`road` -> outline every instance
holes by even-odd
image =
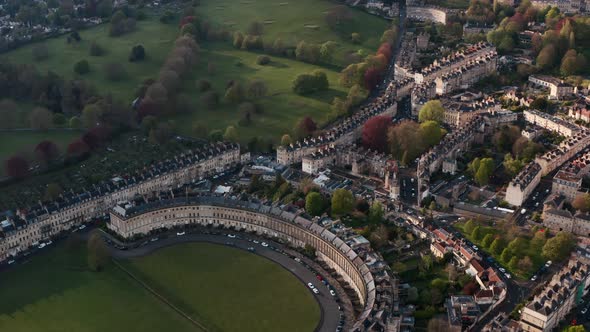
[[[201,234],[188,234],[181,236],[173,236],[148,243],[137,248],[126,250],[119,250],[111,247],[111,251],[114,258],[125,259],[143,256],[161,248],[183,243],[196,242],[205,242],[228,246],[227,242],[237,249],[246,250],[250,247],[255,247],[254,253],[270,260],[282,266],[303,282],[307,290],[311,292],[307,286],[307,282],[312,282],[320,291],[320,295],[311,294],[318,303],[321,309],[321,319],[316,331],[335,331],[339,325],[341,320],[339,305],[336,301],[336,298],[330,295],[328,288],[319,281],[316,277],[316,273],[305,267],[305,265],[297,262],[290,257],[276,250],[281,248],[280,244],[272,243],[266,240],[261,240],[271,244],[271,246],[267,247],[251,242],[254,238],[242,234],[235,238],[229,238],[225,235]]]

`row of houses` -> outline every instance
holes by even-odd
[[[25,250],[37,243],[98,217],[106,215],[109,209],[121,201],[129,200],[138,195],[143,196],[196,181],[231,168],[249,159],[249,154],[240,155],[240,148],[238,144],[228,143],[216,143],[188,151],[173,158],[161,161],[148,166],[132,174],[124,174],[77,192],[66,192],[57,199],[50,202],[40,202],[33,206],[17,208],[13,211],[8,211],[0,223],[0,262]]]
[[[389,267],[380,254],[372,250],[369,241],[338,221],[322,222],[323,227],[318,220],[311,220],[301,209],[290,205],[281,207],[270,202],[262,202],[255,199],[247,199],[239,200],[216,196],[183,195],[183,190],[177,190],[177,195],[168,195],[168,199],[147,201],[141,200],[122,203],[110,211],[109,229],[125,238],[147,235],[154,230],[192,225],[232,228],[286,241],[295,247],[312,246],[316,251],[318,261],[322,262],[338,275],[337,280],[346,288],[356,295],[350,299],[358,309],[359,313],[350,331],[399,331],[400,322],[397,280],[391,276]]]

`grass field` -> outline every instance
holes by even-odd
[[[84,243],[74,247],[60,245],[11,270],[2,272],[0,290],[3,299],[0,303],[0,331],[23,332],[66,332],[139,331],[152,332],[171,331],[178,332],[199,331],[193,325],[163,304],[120,270],[112,266],[99,273],[87,272],[86,267]],[[288,272],[263,258],[230,248],[205,244],[187,244],[161,250],[152,255],[124,263],[141,274],[151,283],[177,304],[195,316],[207,320],[212,331],[224,330],[257,331],[312,331],[319,320],[319,308],[305,287]]]
[[[282,39],[285,44],[294,46],[301,40],[308,42],[319,43],[330,41],[338,42],[338,49],[335,59],[338,65],[344,65],[344,54],[362,49],[370,53],[375,52],[379,45],[382,32],[387,29],[387,21],[359,10],[350,9],[352,20],[333,29],[328,26],[325,19],[325,13],[338,4],[334,2],[323,0],[307,0],[287,1],[265,0],[240,1],[230,0],[203,0],[197,8],[197,13],[217,24],[225,27],[230,30],[237,30],[246,32],[250,23],[257,21],[264,24],[263,38],[266,44],[272,44],[276,38]],[[353,44],[350,39],[350,35],[354,32],[360,33],[361,37],[360,45]]]
[[[45,43],[49,51],[49,58],[41,61],[34,61],[32,54],[33,44],[21,47],[7,53],[0,55],[0,60],[15,63],[21,63],[34,64],[40,72],[52,71],[67,78],[73,78],[77,76],[73,69],[75,62],[85,59],[90,63],[91,72],[80,77],[90,82],[103,94],[110,93],[116,98],[129,103],[133,100],[136,87],[145,79],[154,77],[159,71],[162,64],[178,34],[177,25],[173,24],[161,24],[155,17],[138,23],[135,31],[119,37],[110,37],[108,33],[109,25],[103,24],[80,32],[82,42],[67,44],[66,40],[67,36],[53,38],[38,43]],[[128,74],[127,79],[115,82],[107,80],[103,68],[107,63],[124,63]],[[144,61],[132,63],[127,60],[132,47],[141,43],[145,48],[147,57]],[[89,49],[94,40],[106,50],[106,54],[98,57],[90,56]]]
[[[308,290],[291,273],[261,257],[223,246],[199,243],[192,243],[162,249],[151,255],[131,261],[127,265],[149,284],[192,316],[197,318],[213,331],[240,331],[244,332],[281,331],[313,331],[319,320],[319,307]]]
[[[224,89],[229,80],[236,79],[245,83],[250,80],[259,79],[265,82],[268,87],[268,96],[257,101],[263,106],[262,112],[253,116],[251,125],[244,127],[239,127],[238,131],[243,141],[254,136],[277,140],[282,134],[291,132],[293,126],[299,118],[306,116],[312,116],[314,120],[321,123],[327,119],[330,111],[330,104],[335,96],[346,97],[347,90],[338,84],[338,71],[321,68],[328,76],[330,83],[330,90],[305,96],[300,96],[293,93],[291,89],[293,80],[298,74],[311,72],[319,67],[297,61],[279,57],[271,57],[273,62],[264,66],[256,65],[256,59],[259,54],[234,49],[226,43],[206,44],[201,54],[201,64],[195,68],[192,79],[185,81],[184,92],[191,96],[194,104],[193,112],[178,116],[174,119],[181,132],[186,135],[190,135],[192,124],[198,121],[212,129],[222,129],[229,125],[237,125],[240,115],[237,109],[238,105],[222,101],[220,105],[211,111],[199,102],[200,93],[196,90],[196,80],[201,79],[207,79],[212,83],[213,89],[223,97]],[[213,76],[207,73],[207,62],[215,63],[217,69]],[[240,66],[235,65],[240,62]]]
[[[34,154],[34,149],[37,144],[46,139],[51,140],[59,146],[62,152],[66,149],[67,145],[80,136],[80,131],[57,130],[53,131],[39,132],[34,131],[32,132],[27,131],[15,132],[0,132],[0,161],[2,164],[0,171],[0,175],[2,175],[4,171],[3,163],[6,159],[15,154],[20,154],[28,158],[33,158]]]
[[[232,31],[246,31],[250,23],[258,21],[264,24],[263,38],[268,45],[278,38],[282,39],[286,45],[295,46],[301,39],[315,44],[333,40],[337,45],[332,65],[313,65],[285,58],[273,58],[273,63],[264,67],[254,64],[259,54],[233,49],[230,42],[201,43],[202,53],[192,75],[185,80],[182,93],[192,96],[193,112],[173,118],[181,134],[192,135],[191,129],[194,122],[203,122],[210,129],[224,129],[229,125],[236,125],[240,117],[237,113],[237,105],[222,104],[216,110],[207,110],[201,106],[195,84],[196,79],[206,78],[212,82],[216,91],[222,96],[227,82],[231,80],[246,81],[259,78],[269,85],[269,96],[259,101],[264,109],[262,113],[254,115],[253,123],[247,127],[238,128],[240,138],[243,143],[256,136],[277,142],[281,135],[291,131],[297,120],[310,114],[319,124],[328,119],[330,104],[335,96],[344,96],[347,91],[338,85],[338,73],[346,63],[346,55],[352,53],[371,54],[378,48],[382,32],[388,27],[388,21],[355,9],[350,9],[352,20],[333,29],[326,24],[325,13],[338,4],[325,0],[302,0],[291,2],[279,2],[271,0],[241,1],[223,0],[217,1],[205,0],[196,8],[198,15],[218,26],[223,26]],[[49,39],[39,43],[45,43],[49,50],[49,58],[38,62],[33,60],[32,51],[35,44],[25,46],[1,55],[0,61],[35,64],[41,72],[51,71],[68,78],[77,77],[72,68],[77,61],[84,59],[89,60],[91,72],[81,77],[93,84],[102,95],[109,93],[121,101],[129,103],[134,99],[135,91],[141,82],[157,75],[178,34],[177,23],[161,24],[154,15],[143,21],[139,21],[135,31],[119,37],[108,36],[109,25],[105,24],[81,31],[82,42],[68,44],[65,36]],[[297,74],[310,72],[317,69],[324,70],[329,76],[331,90],[304,97],[295,95],[291,90],[291,83]],[[115,82],[107,80],[103,68],[108,63],[124,63],[129,77],[121,81]],[[147,60],[136,63],[127,62],[132,45],[143,44],[147,53]],[[89,56],[89,47],[94,40],[108,51],[103,57]],[[350,37],[352,32],[360,33],[362,41],[358,44],[353,44]],[[212,76],[207,71],[207,65],[214,62],[218,71]],[[234,65],[239,61],[244,65],[239,67]]]

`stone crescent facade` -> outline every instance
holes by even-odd
[[[355,322],[353,331],[362,331],[365,320],[371,316],[376,300],[376,289],[374,277],[366,263],[348,244],[331,232],[307,219],[279,208],[248,201],[241,201],[219,197],[200,197],[178,198],[126,209],[119,207],[111,210],[108,228],[126,239],[147,234],[152,230],[192,224],[233,227],[237,229],[275,237],[285,240],[298,247],[308,244],[316,249],[317,257],[336,270],[339,275],[349,283],[359,297],[363,310]]]

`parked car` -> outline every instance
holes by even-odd
[[[319,290],[317,288],[313,288],[312,290],[315,294],[319,294]]]
[[[264,247],[268,247],[269,246],[266,242],[262,242],[261,245]]]
[[[236,235],[230,234],[228,234],[227,237],[232,238],[236,238]]]
[[[547,268],[551,266],[552,265],[552,261],[550,260],[546,262],[545,265]]]
[[[179,236],[184,236],[186,234],[183,230],[182,232],[177,232],[176,235]]]
[[[502,267],[498,268],[500,272],[504,273],[507,271],[503,268]]]
[[[334,290],[331,290],[329,291],[332,296],[336,296],[336,294]]]
[[[310,282],[307,284],[310,289],[311,289],[315,288],[313,284]]]
[[[529,280],[534,281],[536,281],[538,277],[536,276],[538,275],[533,275],[531,279]]]

